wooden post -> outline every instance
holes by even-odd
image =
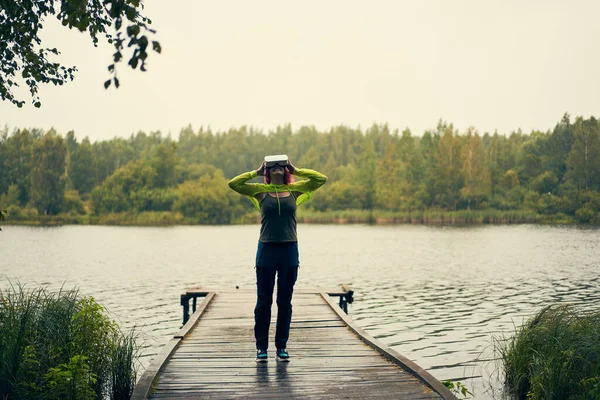
[[[344,312],[344,313],[348,314],[348,306],[347,306],[350,302],[350,304],[354,301],[353,296],[354,291],[350,289],[350,285],[345,284],[343,285],[342,286],[342,290],[341,294],[336,292],[335,294],[331,293],[330,295],[334,295],[339,297],[339,306]]]
[[[346,303],[344,297],[345,296],[339,296],[339,306],[347,315],[347,308]]]
[[[183,324],[185,325],[186,323],[189,319],[190,314],[189,313],[189,304],[190,296],[186,294],[185,295],[181,295],[181,297],[180,302],[183,307]]]
[[[192,313],[195,313],[196,312],[197,296],[194,296],[193,298]]]

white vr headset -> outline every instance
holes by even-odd
[[[265,156],[264,160],[265,162],[265,166],[268,168],[278,165],[283,167],[289,165],[289,159],[287,155],[283,154],[281,155],[275,155]]]

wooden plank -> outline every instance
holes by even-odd
[[[180,343],[183,336],[178,337],[176,336],[171,339],[163,348],[159,354],[154,358],[148,367],[144,372],[136,384],[130,400],[144,400],[148,398],[152,385],[168,359],[173,354]],[[194,313],[195,321],[197,321],[205,309],[207,304],[212,300],[213,296],[212,295],[206,298],[199,310]],[[194,326],[193,323],[190,328]]]
[[[293,359],[291,363],[275,363],[272,352],[269,363],[254,363],[255,346],[253,333],[254,319],[253,313],[256,293],[254,288],[220,292],[200,305],[201,316],[194,314],[174,339],[180,341],[164,359],[157,373],[151,398],[188,399],[193,398],[262,399],[336,398],[359,399],[370,398],[440,399],[440,394],[385,355],[369,343],[361,339],[361,335],[352,329],[340,314],[344,314],[337,304],[337,299],[326,298],[314,289],[295,290],[293,302],[293,316],[288,347]],[[274,300],[269,337],[274,337],[277,311]],[[188,290],[185,294],[198,293],[205,289],[197,288],[196,292]],[[349,288],[337,291],[342,295],[348,292]]]
[[[152,361],[148,368],[146,369],[141,377],[136,384],[132,395],[131,400],[142,400],[147,399],[152,385],[163,365],[168,358],[175,350],[181,339],[177,338],[178,339],[173,338],[164,346],[161,351]]]
[[[421,380],[444,398],[442,399],[457,400],[456,396],[438,380],[417,364],[393,350],[389,348],[382,342],[374,338],[356,324],[351,318],[341,311],[339,311],[337,306],[326,293],[322,293],[321,296],[348,326],[353,331],[359,335],[360,339],[367,343],[391,360]]]

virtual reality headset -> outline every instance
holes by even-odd
[[[281,155],[275,155],[265,156],[264,160],[265,162],[265,166],[268,168],[278,165],[284,167],[288,165],[289,165],[289,159],[287,155],[283,154]]]

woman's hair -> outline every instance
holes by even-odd
[[[284,168],[284,184],[290,184],[294,182],[294,178],[292,174],[289,172],[288,168]],[[270,184],[271,179],[270,178],[270,169],[266,167],[264,175],[264,181],[266,184]]]

